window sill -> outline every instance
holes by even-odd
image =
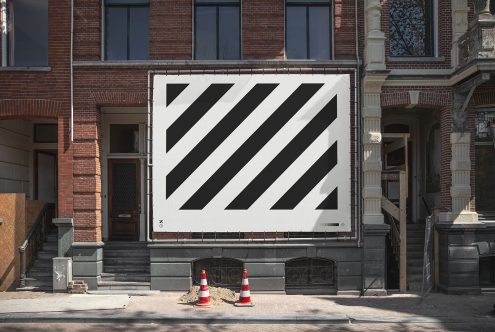
[[[7,66],[5,67],[0,67],[0,71],[13,71],[20,72],[18,71],[39,72],[49,72],[52,70],[51,67],[11,67]]]
[[[445,57],[393,57],[389,56],[387,59],[389,63],[399,62],[397,63],[412,62],[422,62],[426,63],[431,62],[435,62],[440,63],[445,61]]]

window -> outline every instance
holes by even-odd
[[[195,0],[195,14],[194,47],[195,59],[208,60],[225,60],[240,59],[240,0],[219,0],[215,1],[203,0]]]
[[[475,159],[476,157],[475,174],[475,182],[476,208],[481,218],[486,217],[492,217],[495,213],[495,139],[495,109],[484,108],[476,110],[476,118]]]
[[[390,12],[389,30],[390,38],[390,56],[395,57],[416,57],[435,56],[434,47],[434,20],[435,0],[389,0]]]
[[[331,0],[286,0],[286,55],[288,59],[331,59]]]
[[[139,153],[139,124],[110,124],[110,153]]]
[[[58,139],[58,128],[57,124],[34,124],[34,142],[37,143],[57,143]]]
[[[8,24],[8,49],[9,57],[8,62],[9,66],[24,67],[48,66],[48,0],[12,0],[8,2],[7,10]]]
[[[105,58],[108,60],[144,60],[148,59],[149,49],[149,7],[148,0],[105,0]]]

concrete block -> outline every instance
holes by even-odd
[[[341,262],[337,264],[337,274],[340,276],[360,276],[361,274],[361,262]]]
[[[449,254],[449,260],[462,259],[477,259],[479,256],[477,247],[473,246],[449,246],[448,252]]]
[[[285,277],[285,263],[244,263],[244,267],[248,269],[248,274],[250,278],[253,277]]]
[[[160,276],[167,277],[191,277],[191,263],[151,263],[150,268],[151,276],[156,277]]]
[[[285,277],[255,277],[253,278],[249,277],[250,289],[252,291],[281,291],[285,290]]]
[[[333,260],[337,262],[342,261],[360,261],[362,257],[362,248],[317,248],[317,256],[320,257],[329,259]]]
[[[364,260],[367,261],[371,261],[384,262],[385,258],[385,251],[382,249],[366,249],[365,247],[364,252]]]
[[[338,276],[337,281],[337,285],[338,291],[355,290],[361,290],[362,288],[362,278],[359,276]]]
[[[479,267],[478,260],[473,260],[469,259],[471,260],[463,260],[453,261],[449,262],[448,267],[448,272],[451,273],[470,273],[477,274],[479,271]]]
[[[449,287],[468,287],[470,288],[475,287],[479,287],[479,278],[478,271],[475,272],[477,273],[449,273],[448,284]]]
[[[192,286],[192,277],[186,277],[182,278],[178,277],[151,277],[151,290],[175,291],[189,291]]]
[[[67,257],[54,257],[53,260],[53,292],[67,292],[68,285],[72,280],[72,259]]]
[[[99,275],[102,273],[103,269],[103,263],[102,261],[96,262],[84,262],[76,261],[74,262],[73,263],[73,275],[76,276],[90,276],[94,277]]]
[[[382,276],[374,276],[368,275],[364,277],[364,288],[375,289],[381,289],[385,288],[385,284],[384,279]]]
[[[101,248],[79,248],[75,247],[77,248],[72,248],[72,253],[73,261],[76,262],[76,261],[83,262],[99,261],[103,259],[103,249]]]

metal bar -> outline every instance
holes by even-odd
[[[400,173],[400,239],[400,292],[407,292],[407,177],[406,172],[402,171]]]

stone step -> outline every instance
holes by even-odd
[[[37,258],[41,260],[48,259],[46,260],[51,259],[58,256],[56,251],[53,252],[49,251],[39,251],[37,254]]]
[[[149,257],[127,257],[123,256],[125,257],[104,257],[103,261],[105,266],[106,265],[149,265],[150,261]]]
[[[98,283],[98,290],[150,290],[150,282],[133,282],[113,281],[102,281]]]
[[[56,252],[58,251],[58,247],[57,242],[52,243],[50,242],[45,242],[44,244],[43,242],[42,250],[54,251]]]
[[[103,271],[106,273],[124,273],[145,274],[149,274],[150,272],[149,266],[145,267],[137,266],[106,266],[104,265]]]
[[[56,243],[58,239],[57,235],[55,234],[47,234],[45,238],[45,242],[52,243]]]
[[[27,276],[33,278],[37,279],[42,278],[51,278],[52,276],[52,271],[49,269],[45,269],[47,270],[36,270],[34,271],[30,270],[27,274]]]
[[[39,292],[43,292],[52,291],[53,289],[51,285],[49,286],[28,286],[21,288],[16,288],[16,291],[20,291]]]
[[[148,257],[148,259],[150,255],[149,251],[141,250],[112,250],[106,249],[108,250],[104,250],[104,254],[103,254],[105,258],[114,257]]]
[[[149,282],[151,278],[149,274],[143,273],[144,274],[138,273],[111,273],[103,272],[101,275],[101,280],[104,281],[126,281],[145,282]]]
[[[26,277],[25,279],[26,287],[52,287],[53,279],[50,277],[42,277],[38,278]]]
[[[111,242],[106,242],[105,244],[105,248],[137,248],[135,247],[143,248],[147,248],[148,244],[147,242],[127,241],[113,241]]]

